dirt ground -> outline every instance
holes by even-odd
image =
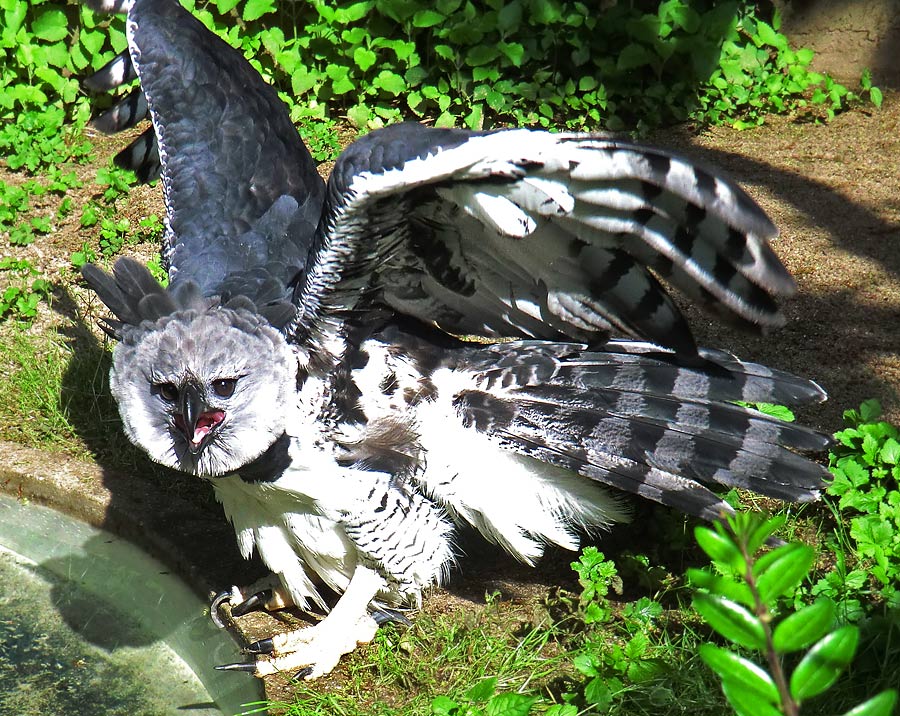
[[[731,350],[743,357],[813,378],[830,393],[829,402],[801,413],[803,421],[830,432],[840,428],[842,411],[869,397],[881,398],[889,419],[900,422],[900,150],[900,94],[889,93],[881,110],[849,112],[824,125],[797,123],[788,118],[774,118],[762,128],[739,133],[723,127],[698,134],[687,128],[659,132],[652,140],[726,172],[741,183],[771,215],[782,233],[774,247],[798,281],[799,294],[786,304],[787,327],[768,337],[752,337],[723,328],[694,311],[692,317],[702,343]],[[555,555],[542,569],[531,573],[488,550],[481,559],[463,560],[450,591],[439,591],[428,603],[428,611],[465,610],[482,601],[485,592],[498,589],[518,600],[542,594],[568,570],[569,555]],[[69,256],[87,237],[78,224],[77,213],[54,232],[19,253],[61,280],[54,313],[42,316],[34,330],[64,330],[72,317],[84,314],[95,300],[72,282]],[[151,213],[163,214],[161,188],[135,188],[122,212],[134,222]],[[98,139],[98,166],[128,141]],[[265,622],[251,629],[264,632],[268,628]],[[145,259],[152,247],[139,248]],[[96,169],[88,166],[83,171],[87,177]],[[89,197],[76,196],[76,205]]]

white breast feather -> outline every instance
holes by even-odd
[[[417,412],[422,444],[427,453],[427,466],[422,481],[427,492],[453,513],[476,527],[488,539],[503,546],[524,563],[533,564],[542,554],[547,542],[572,550],[579,548],[578,528],[589,530],[627,519],[627,513],[618,500],[596,484],[573,473],[503,449],[495,439],[463,426],[452,404],[453,397],[461,390],[477,388],[471,376],[441,368],[432,377],[440,396],[436,401],[420,405]]]

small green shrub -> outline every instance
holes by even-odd
[[[9,257],[0,258],[0,271],[12,278],[0,297],[0,319],[9,317],[19,320],[30,321],[36,316],[38,304],[48,298],[51,286],[47,280],[40,278],[40,274],[28,260],[22,260]]]
[[[816,556],[813,548],[797,543],[788,543],[763,552],[765,543],[784,522],[784,517],[765,520],[751,514],[740,513],[712,527],[698,527],[695,531],[697,541],[713,562],[715,570],[689,570],[689,579],[700,589],[694,597],[694,607],[715,631],[738,647],[762,655],[766,667],[729,649],[710,644],[701,646],[700,656],[721,679],[723,692],[738,716],[798,716],[802,703],[829,690],[852,661],[859,641],[859,627],[849,624],[835,627],[835,603],[825,597],[793,611],[786,608],[785,601],[807,576]],[[890,689],[848,711],[845,716],[890,716],[898,693]],[[784,655],[805,653],[789,672],[785,666]]]
[[[881,419],[881,406],[875,399],[862,402],[859,410],[845,410],[844,419],[848,427],[835,435],[838,442],[830,456],[830,467],[833,479],[826,492],[838,502],[833,507],[839,528],[828,541],[828,545],[836,555],[834,568],[814,586],[813,593],[839,598],[853,614],[860,614],[864,600],[875,597],[888,608],[900,609],[900,478],[900,430]]]

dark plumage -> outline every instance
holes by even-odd
[[[443,579],[454,558],[453,537],[457,524],[468,524],[524,562],[535,562],[549,543],[576,549],[581,535],[628,517],[610,486],[713,520],[729,508],[709,487],[738,486],[786,500],[816,499],[825,469],[802,454],[824,448],[826,436],[761,415],[735,401],[804,404],[826,398],[813,382],[698,346],[664,282],[727,320],[764,332],[784,322],[777,303],[796,287],[769,245],[776,227],[744,191],[716,173],[668,153],[605,135],[554,134],[524,130],[474,132],[401,124],[370,133],[345,149],[324,186],[280,101],[241,55],[213,35],[173,0],[111,1],[104,9],[128,11],[128,58],[114,61],[89,86],[103,90],[136,75],[141,87],[99,122],[111,132],[139,117],[145,99],[154,126],[117,160],[152,176],[156,138],[167,212],[163,252],[172,282],[165,290],[134,260],[121,259],[111,276],[89,265],[83,275],[114,314],[106,328],[118,340],[110,380],[129,437],[156,460],[211,481],[247,557],[255,549],[276,576],[282,603],[327,608],[311,575],[344,596],[319,626],[255,645],[256,662],[229,666],[264,674],[306,665],[308,679],[329,671],[341,655],[372,636],[388,605],[417,604],[426,586]],[[488,344],[464,341],[450,334],[518,340]],[[235,587],[216,601],[242,602],[248,595]],[[251,597],[238,613],[269,598]]]

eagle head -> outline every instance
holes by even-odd
[[[200,477],[213,477],[233,473],[261,455],[285,432],[292,406],[296,405],[298,359],[282,333],[250,300],[203,297],[190,281],[170,290],[161,287],[138,262],[123,259],[117,263],[112,277],[93,267],[83,270],[86,279],[119,320],[107,320],[105,330],[119,340],[113,352],[110,383],[128,438],[157,462]]]

